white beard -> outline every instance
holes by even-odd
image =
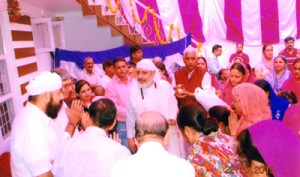
[[[138,81],[139,82],[137,82],[139,87],[142,89],[149,88],[153,83],[153,82],[151,79],[149,82],[143,83],[143,84]]]

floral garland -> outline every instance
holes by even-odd
[[[116,14],[117,13],[120,6],[120,0],[117,0],[116,7],[117,8],[113,9],[111,4],[110,0],[106,0],[108,5],[109,10],[110,8],[111,13]]]
[[[19,4],[20,3],[16,0],[7,0],[7,9],[10,21],[12,22],[16,22],[21,16]]]
[[[157,18],[155,16],[155,11],[156,10],[152,9],[153,21],[154,26],[157,38],[158,38],[160,44],[165,45],[163,44],[167,44],[171,41],[172,33],[173,29],[174,31],[174,24],[171,24],[170,27],[170,31],[168,37],[169,38],[165,41],[163,41],[160,35],[159,28],[158,30]]]
[[[200,41],[197,45],[197,51],[199,54],[199,56],[202,56],[202,52],[201,47],[202,49],[202,43]]]
[[[180,40],[180,29],[177,25],[177,28],[178,40]]]
[[[137,24],[141,24],[145,23],[146,19],[147,19],[147,15],[150,9],[149,5],[144,12],[144,14],[142,20],[143,21],[139,21],[136,16],[136,14],[134,10],[133,8],[132,10],[132,16],[134,20]]]

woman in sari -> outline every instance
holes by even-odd
[[[292,76],[284,82],[283,86],[282,87],[282,91],[293,91],[296,95],[297,99],[300,100],[300,59],[296,59],[293,63]]]
[[[211,74],[209,73],[211,77],[211,84],[213,88],[214,86],[216,94],[219,98],[221,94],[222,93],[220,83],[218,81],[217,77],[213,74]],[[205,58],[203,57],[198,57],[198,66],[200,67],[203,72],[203,73],[208,72],[207,66],[207,62]]]
[[[247,81],[246,70],[243,64],[237,63],[233,63],[233,64],[230,69],[230,73],[228,81],[223,90],[220,98],[229,105],[232,106],[232,89],[236,86],[242,83]]]
[[[274,58],[274,68],[272,72],[267,73],[265,81],[266,80],[268,81],[275,92],[276,94],[282,90],[283,83],[289,78],[291,74],[287,66],[287,61],[286,57],[282,56],[278,56]]]
[[[242,83],[232,89],[232,102],[234,113],[233,111],[229,117],[229,125],[232,136],[236,136],[238,133],[252,125],[263,120],[271,120],[272,118],[270,107],[268,105],[268,98],[266,93],[260,88],[253,84],[249,83]]]
[[[187,159],[194,167],[196,172],[196,177],[209,176],[243,176],[243,174],[239,160],[237,156],[233,138],[221,132],[218,128],[218,121],[214,118],[207,118],[205,112],[200,108],[194,105],[190,105],[184,107],[180,109],[177,119],[177,123],[179,128],[182,133],[184,138],[192,145],[189,149]]]
[[[273,46],[269,44],[267,44],[263,46],[262,50],[263,56],[262,54],[262,59],[255,67],[255,75],[256,79],[265,79],[267,73],[273,71]]]
[[[270,106],[272,114],[272,119],[274,120],[278,120],[282,121],[286,110],[289,107],[290,103],[289,101],[284,98],[281,98],[277,96],[271,86],[267,81],[263,80],[258,80],[253,83],[264,90],[268,97],[269,102],[268,105]]]

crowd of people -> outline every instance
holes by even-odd
[[[164,176],[180,177],[205,176],[209,177],[226,176],[300,177],[300,119],[300,105],[297,101],[300,97],[300,50],[294,49],[294,38],[288,36],[285,40],[286,48],[274,57],[272,45],[266,45],[262,47],[263,59],[255,66],[250,66],[251,58],[243,52],[243,43],[236,43],[236,52],[229,57],[229,65],[224,67],[219,64],[219,57],[222,53],[222,46],[217,44],[212,47],[212,55],[206,58],[199,56],[197,50],[189,45],[183,53],[183,61],[185,65],[175,72],[170,74],[162,59],[156,56],[153,60],[143,58],[142,47],[137,45],[130,47],[130,62],[121,57],[104,61],[102,66],[105,73],[101,76],[94,68],[93,58],[87,57],[84,62],[84,67],[80,78],[72,78],[67,70],[58,68],[43,72],[29,82],[26,89],[29,96],[26,106],[14,119],[11,136],[11,169],[13,177],[29,177],[33,176],[46,177],[56,176],[61,177],[141,177]],[[291,71],[287,66],[292,62]]]

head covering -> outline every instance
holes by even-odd
[[[270,106],[272,114],[272,119],[274,120],[278,120],[282,121],[286,110],[289,106],[291,103],[287,100],[284,98],[278,97],[275,93],[273,89],[270,84],[266,81],[270,88],[269,92],[270,96]]]
[[[300,141],[294,132],[281,122],[277,121],[268,120],[262,121],[248,128],[253,141],[264,160],[269,168],[274,172],[274,176],[278,177],[299,176],[300,158]]]
[[[153,81],[156,82],[157,82],[161,80],[161,76],[157,68],[151,60],[147,59],[142,59],[144,60],[139,61],[136,66],[136,69],[140,69],[139,68],[151,71],[155,71],[155,76],[154,74]]]
[[[287,63],[285,69],[279,79],[277,76],[277,74],[274,68],[272,72],[267,73],[265,80],[267,80],[270,84],[274,90],[274,91],[279,92],[282,90],[283,83],[289,78],[290,78],[291,73],[288,68],[288,64]],[[273,66],[275,61],[278,58],[282,58],[285,62],[286,63],[287,61],[286,57],[281,55],[279,55],[273,59]]]
[[[60,76],[55,73],[52,73],[48,71],[43,71],[45,72],[41,72],[35,79],[30,80],[29,84],[26,87],[27,93],[32,96],[37,95],[39,95],[48,92],[52,92],[58,90],[62,88],[62,81],[60,77]]]
[[[298,103],[290,106],[286,111],[284,115],[283,122],[286,125],[291,129],[297,134],[298,138],[300,138],[300,107],[300,103]]]
[[[222,97],[222,98],[226,103],[232,107],[232,89],[237,85],[233,86],[230,79],[231,74],[230,73],[231,68],[229,71],[229,73],[228,78],[222,91],[223,92]],[[245,74],[243,76],[242,83],[248,82],[247,81],[248,77],[246,76],[247,74],[247,70],[244,64],[240,63],[235,63],[237,64],[241,64],[239,65],[243,66],[244,70],[245,70]],[[231,65],[230,68],[232,67]]]
[[[268,99],[267,95],[262,89],[255,85],[250,83],[243,83],[236,86],[232,89],[232,97],[235,97],[238,103],[242,113],[241,118],[241,124],[238,130],[238,132],[239,132],[250,126],[255,123],[259,122],[259,121],[271,119],[271,111],[268,105]]]

